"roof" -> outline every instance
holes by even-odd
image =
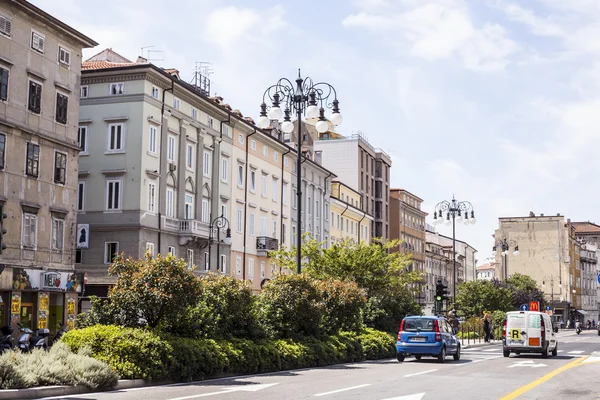
[[[494,268],[496,267],[489,263],[487,263],[476,267],[476,270],[481,270],[496,269]]]
[[[82,63],[82,70],[96,70],[114,68],[137,65],[150,64],[146,59],[139,57],[137,61],[133,62],[117,53],[110,48],[107,48],[89,58]]]
[[[600,233],[600,226],[594,223],[590,222],[574,222],[570,223],[574,226],[576,234],[577,233]]]
[[[390,192],[403,192],[408,194],[413,197],[417,200],[420,201],[425,201],[413,193],[405,189],[399,188],[392,188],[391,187]]]

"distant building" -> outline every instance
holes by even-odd
[[[408,191],[404,189],[391,189],[390,194],[390,203],[391,207],[390,216],[390,227],[391,225],[390,239],[395,239],[401,241],[400,251],[412,254],[412,257],[414,270],[420,271],[424,271],[425,260],[426,220],[427,213],[421,210],[422,199]]]
[[[496,266],[494,264],[490,263],[486,263],[476,267],[476,279],[479,280],[491,280],[495,279]]]
[[[373,217],[361,209],[361,204],[362,196],[357,192],[346,185],[338,181],[333,181],[331,185],[330,205],[331,213],[330,231],[332,244],[348,240],[354,243],[359,243],[363,242],[370,243],[371,239],[371,224]]]

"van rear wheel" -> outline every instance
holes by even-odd
[[[555,357],[557,356],[558,352],[558,345],[557,343],[552,351],[552,356]]]
[[[510,356],[510,351],[508,350],[504,350],[503,352],[503,356],[506,358]]]
[[[547,347],[543,350],[542,357],[542,358],[547,359],[549,356],[549,347]]]

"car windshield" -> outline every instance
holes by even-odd
[[[426,332],[434,332],[434,319],[418,318],[412,318],[410,319],[404,319],[404,326],[403,331],[414,332],[418,330]]]

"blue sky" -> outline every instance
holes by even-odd
[[[458,228],[457,235],[478,248],[480,261],[489,256],[493,233],[499,216],[560,213],[574,220],[595,220],[600,189],[595,176],[599,169],[600,107],[600,2],[596,0],[442,0],[270,1],[181,0],[176,3],[154,0],[101,1],[59,0],[35,0],[31,2],[94,38],[101,46],[84,52],[84,58],[108,46],[132,60],[140,53],[140,47],[152,45],[163,52],[157,65],[179,68],[185,78],[191,78],[195,61],[212,61],[212,90],[246,115],[256,117],[264,89],[281,77],[294,78],[298,67],[314,79],[330,82],[338,91],[344,122],[338,129],[343,135],[361,131],[375,147],[381,147],[393,157],[392,186],[405,188],[424,199],[424,210],[432,213],[436,202],[456,198],[473,202],[478,220],[477,225]],[[439,232],[452,233],[443,226]]]

